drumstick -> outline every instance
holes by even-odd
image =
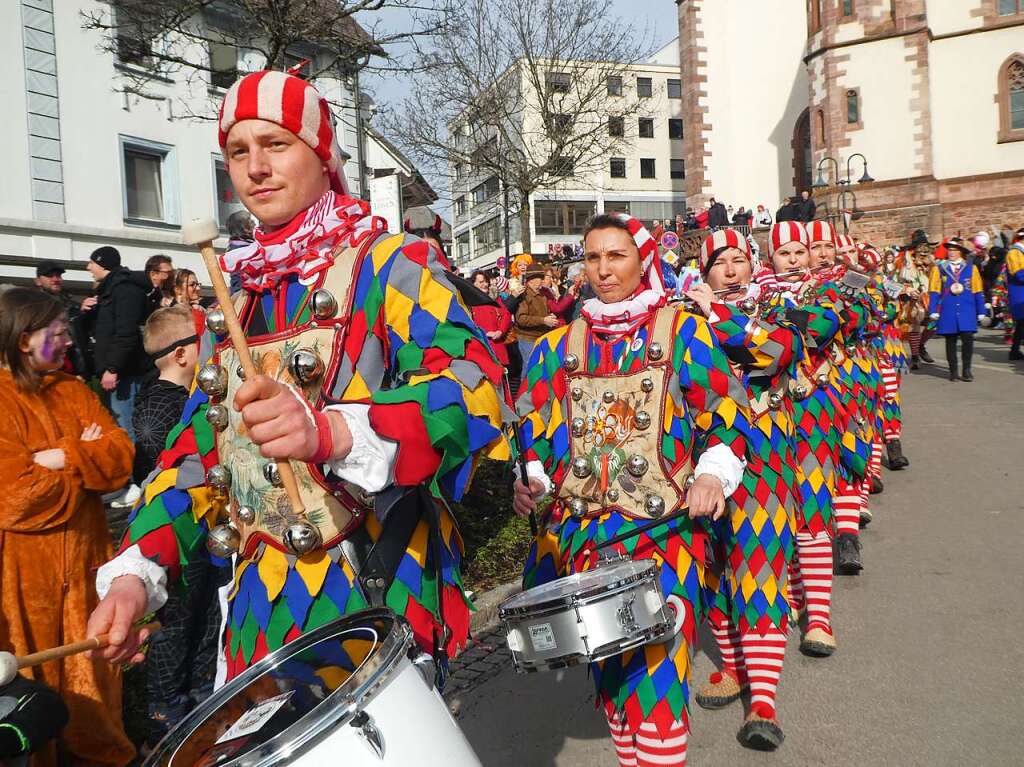
[[[527,466],[525,456],[522,447],[521,431],[518,420],[514,418],[511,424],[513,438],[517,455],[517,463],[520,473],[520,480],[524,486],[529,487],[529,481],[527,473]],[[532,536],[536,537],[539,531],[537,516],[534,510],[529,513],[529,522]],[[503,374],[503,384],[508,401],[512,401],[510,385],[508,378],[507,368]]]
[[[619,534],[603,542],[592,548],[595,552],[609,547],[650,530],[673,520],[687,515],[689,511],[687,506],[684,506],[670,514],[660,518],[643,524],[626,533]]]
[[[84,640],[44,650],[24,656],[15,656],[10,653],[0,653],[0,687],[10,683],[16,676],[18,670],[61,659],[88,651],[103,648],[109,645],[109,634],[101,634]],[[152,622],[139,627],[138,631],[147,631],[151,634],[160,630],[161,626],[160,622]]]
[[[223,277],[212,243],[220,233],[216,223],[210,219],[197,219],[182,227],[182,239],[185,244],[198,246],[212,284],[219,307],[223,314],[230,339],[235,350],[246,378],[250,380],[258,374],[251,355],[244,332],[240,324]],[[281,481],[295,514],[302,515],[305,511],[293,470],[287,459],[275,459]]]

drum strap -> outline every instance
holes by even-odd
[[[380,607],[385,605],[386,595],[417,526],[427,508],[424,489],[420,487],[402,496],[389,511],[381,532],[376,542],[372,541],[364,525],[358,528],[342,542],[342,550],[353,569],[364,595],[371,606]]]

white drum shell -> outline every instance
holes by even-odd
[[[309,751],[293,761],[286,763],[291,767],[337,767],[407,767],[412,764],[421,767],[480,767],[480,763],[473,750],[454,720],[438,691],[427,684],[422,673],[408,660],[403,658],[389,681],[362,710],[368,717],[367,724],[378,730],[384,758],[379,758],[358,727],[350,724],[340,727]]]

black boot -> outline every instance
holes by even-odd
[[[861,550],[859,538],[849,533],[841,533],[836,540],[836,573],[843,575],[858,575],[863,568],[863,564],[861,560]]]
[[[903,455],[901,443],[900,439],[893,439],[886,443],[886,450],[888,461],[888,468],[893,471],[901,470],[909,465],[909,460]]]
[[[881,494],[884,490],[884,485],[880,477],[873,475],[872,474],[869,481],[870,483],[869,495],[874,495]]]
[[[973,381],[973,375],[971,371],[973,352],[974,334],[968,333],[961,334],[962,354],[962,371],[961,380],[967,382]]]
[[[926,363],[931,364],[935,362],[934,358],[928,353],[923,343],[919,351],[919,355],[920,359]]]
[[[911,370],[918,370],[919,368],[920,357],[917,355],[912,355],[911,357],[910,366]]]

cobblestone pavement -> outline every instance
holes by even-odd
[[[492,628],[483,633],[477,638],[451,663],[449,676],[445,688],[444,697],[453,713],[457,715],[461,707],[461,696],[474,690],[496,676],[501,672],[512,667],[511,655],[506,644],[504,633],[500,628]]]

